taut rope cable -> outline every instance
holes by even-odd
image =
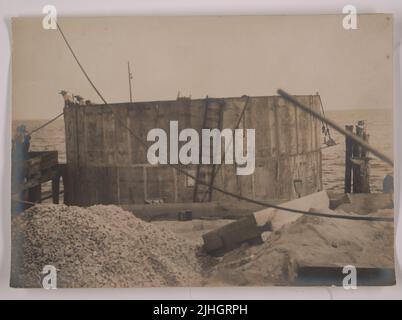
[[[323,105],[321,98],[321,97],[319,94],[318,97],[320,101],[321,108],[323,116],[326,117],[325,114],[324,108]],[[331,137],[328,124],[326,122],[325,124],[327,134],[328,132],[328,136],[331,140]],[[322,122],[323,124],[325,123],[323,122]]]
[[[88,75],[78,59],[70,45],[65,36],[62,30],[57,22],[56,21],[57,27],[64,40],[70,51],[77,63],[83,73],[95,91],[104,103],[107,104],[106,100],[105,100]]]
[[[392,222],[394,221],[393,217],[360,216],[354,215],[339,215],[301,210],[288,208],[252,199],[236,194],[227,191],[215,186],[210,187],[214,190],[235,198],[270,208],[306,215],[338,219],[357,220],[373,221]],[[133,132],[110,106],[100,93],[91,80],[78,59],[69,43],[61,30],[58,24],[58,29],[70,51],[87,79],[105,105],[109,106],[114,116],[125,129],[142,145],[147,149],[149,145]],[[177,166],[178,165],[166,164],[169,166],[189,177],[198,183],[204,185],[209,186],[207,182],[199,179]]]
[[[59,118],[64,115],[64,110],[63,112],[59,114],[53,118],[48,121],[44,124],[33,130],[28,133],[28,135],[31,135],[36,132],[45,127]]]

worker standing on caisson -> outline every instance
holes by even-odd
[[[29,159],[29,155],[30,141],[31,137],[28,133],[25,125],[19,125],[16,130],[16,135],[13,142],[12,157],[13,155],[13,163],[15,170],[15,175],[17,182],[21,183],[25,180],[25,175],[24,162]]]

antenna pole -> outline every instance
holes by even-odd
[[[130,68],[130,62],[128,62],[128,75],[129,87],[130,99],[130,103],[134,102],[132,100],[132,85],[131,80],[133,79],[132,74]]]

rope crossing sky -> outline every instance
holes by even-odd
[[[347,131],[341,127],[336,123],[306,106],[299,101],[288,93],[281,89],[276,92],[286,100],[292,103],[292,104],[322,121],[343,135],[346,136],[352,140],[366,150],[370,151],[374,155],[389,165],[394,166],[393,160],[389,157],[363,140],[358,136],[352,133]]]
[[[337,219],[356,220],[379,222],[394,222],[394,217],[371,216],[349,215],[334,214],[301,210],[288,208],[261,201],[260,201],[229,192],[221,188],[209,184],[209,183],[199,179],[178,166],[171,164],[166,164],[169,166],[200,184],[208,186],[215,190],[231,197],[235,198],[266,207],[289,212],[312,216]],[[58,23],[57,25],[58,29],[63,39],[84,75],[105,105],[109,106],[115,118],[139,143],[147,149],[150,146],[131,130],[107,102],[88,75],[68,41]],[[285,97],[288,99],[289,95]],[[281,93],[285,93],[282,90]]]
[[[59,114],[42,125],[29,132],[27,135],[31,135],[36,132],[40,130],[45,127],[59,118],[64,115],[64,110],[63,112]]]

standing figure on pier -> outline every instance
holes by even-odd
[[[28,133],[25,125],[19,125],[16,130],[16,134],[14,138],[12,149],[12,157],[15,177],[18,183],[22,183],[25,178],[25,161],[29,159],[29,152],[31,136]]]

